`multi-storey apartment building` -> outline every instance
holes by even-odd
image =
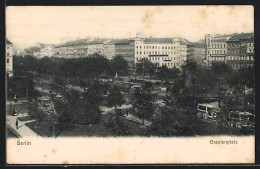
[[[103,41],[95,40],[87,44],[87,49],[88,47],[87,54],[87,55],[91,55],[95,53],[98,54],[103,54],[104,50],[104,43]]]
[[[254,62],[254,34],[252,33],[242,33],[240,34],[234,34],[231,38],[226,41],[227,45],[227,63],[233,68],[239,68],[247,66],[253,66]]]
[[[7,38],[5,43],[6,45],[6,72],[9,76],[10,77],[14,76],[13,75],[13,44],[14,43],[10,42]]]
[[[55,57],[72,58],[77,58],[84,57],[88,54],[87,52],[88,48],[87,43],[86,41],[72,41],[59,45],[55,46],[55,48],[53,50],[53,54]]]
[[[227,49],[227,45],[226,41],[233,35],[219,35],[213,36],[209,34],[206,34],[205,37],[205,45],[206,49],[205,49],[207,61],[208,61],[207,64],[209,65],[213,62],[217,61],[226,62]]]
[[[109,42],[104,43],[104,49],[102,55],[104,55],[107,59],[111,60],[115,55],[115,44],[109,41]]]
[[[188,59],[192,58],[192,57],[194,54],[193,44],[187,40],[182,38],[180,38],[179,49],[180,57],[180,61],[179,59],[180,66],[184,64],[185,64]]]
[[[181,66],[180,59],[181,61],[179,50],[180,45],[179,40],[180,42],[179,38],[136,38],[135,41],[135,63],[137,63],[140,59],[145,58],[146,58],[156,65],[156,66],[160,67],[164,65],[168,67],[179,67]]]
[[[208,66],[209,64],[216,61],[221,61],[226,63],[228,64],[233,68],[240,68],[244,66],[253,66],[254,58],[254,33],[239,33],[241,34],[234,33],[236,34],[224,35],[220,35],[214,36],[208,35],[210,34],[205,35],[205,49]]]
[[[129,68],[132,69],[134,66],[135,57],[134,59],[135,54],[134,56],[135,46],[135,41],[132,39],[119,39],[121,40],[116,40],[110,41],[115,44],[115,56],[119,55],[123,57],[128,63]]]
[[[39,52],[34,52],[34,56],[36,56],[38,58],[42,58],[42,57],[46,56],[50,57],[53,56],[54,52],[53,54],[53,48],[55,48],[51,45],[47,45],[43,47],[42,47]]]

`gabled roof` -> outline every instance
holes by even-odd
[[[144,43],[163,43],[161,44],[166,43],[173,43],[173,39],[171,38],[145,38]]]
[[[248,39],[246,40],[250,39],[251,36],[254,36],[254,33],[243,33],[239,34],[235,34],[229,39],[226,41],[240,41],[246,39]]]
[[[180,45],[191,45],[193,44],[186,39],[182,38],[181,37],[179,43],[180,41]]]
[[[6,44],[13,45],[12,41],[11,43],[6,37]]]

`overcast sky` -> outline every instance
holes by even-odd
[[[6,8],[6,36],[19,50],[33,45],[37,42],[56,44],[64,42],[68,40],[73,40],[77,38],[84,38],[88,36],[96,37],[117,38],[128,38],[135,37],[136,33],[141,33],[145,36],[162,37],[182,37],[191,41],[195,41],[204,38],[205,34],[224,34],[246,32],[254,32],[254,11],[253,6],[127,6],[122,6],[110,7],[106,6],[88,7],[78,7],[74,6],[66,7],[48,7],[44,6],[18,7],[12,6]]]

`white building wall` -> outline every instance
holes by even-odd
[[[150,43],[144,42],[144,39],[136,39],[135,42],[135,63],[137,63],[140,59],[145,58],[146,58],[157,65],[159,67],[166,65],[166,66],[171,68],[174,67],[180,67],[181,65],[180,60],[181,62],[180,53],[180,47],[179,40],[174,38],[173,43]]]
[[[10,73],[9,76],[12,76],[12,73],[11,73],[13,70],[13,45],[11,44],[6,44],[6,73]]]

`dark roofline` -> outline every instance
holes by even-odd
[[[229,38],[226,42],[235,42],[243,40],[249,40],[251,36],[254,36],[254,33],[238,33],[240,34],[235,34]],[[238,37],[242,35],[248,35],[245,37]]]
[[[178,42],[182,45],[193,45],[193,43],[192,43],[186,39],[182,38],[180,38],[180,42]]]
[[[148,44],[150,43],[154,44],[152,43],[168,44],[172,44],[173,42],[173,38],[145,38],[143,42],[144,43]]]
[[[13,44],[13,43],[7,39],[6,40],[6,44],[14,45]]]

